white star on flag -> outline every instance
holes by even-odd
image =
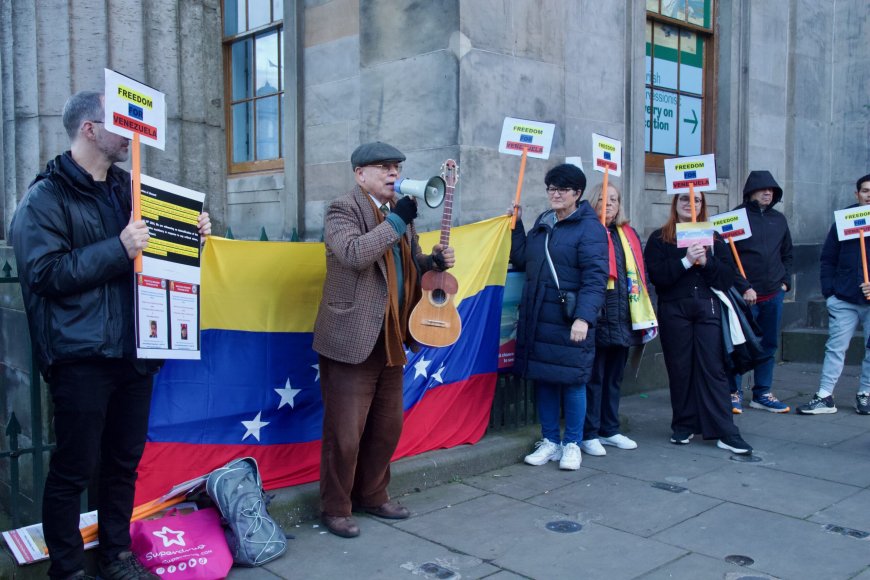
[[[184,546],[186,545],[183,537],[185,533],[184,531],[176,531],[166,526],[163,526],[162,530],[153,532],[153,535],[161,539],[164,547],[168,547],[172,545]],[[166,536],[174,536],[174,538],[170,538]]]
[[[438,371],[432,374],[430,378],[431,378],[438,381],[439,383],[443,384],[443,379],[441,375],[441,373],[445,370],[445,366],[442,364],[438,370]]]
[[[261,428],[269,424],[269,422],[261,422],[261,412],[259,412],[254,419],[250,421],[240,421],[246,429],[246,431],[242,439],[243,440],[250,436],[254,436],[258,442],[260,439],[260,432]]]
[[[428,377],[427,370],[432,361],[428,361],[421,356],[420,360],[414,364],[415,372],[414,380],[420,376]]]
[[[314,364],[316,365],[311,365],[317,372],[315,379],[314,378],[315,382],[319,381],[320,375],[319,364]]]
[[[286,404],[295,409],[295,401],[294,401],[296,394],[301,393],[301,389],[296,389],[292,388],[288,377],[285,388],[281,389],[274,389],[274,391],[280,395],[281,399],[278,409],[282,408]]]

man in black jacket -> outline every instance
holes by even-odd
[[[114,165],[127,159],[129,140],[107,130],[104,125],[104,96],[96,91],[73,94],[63,108],[63,123],[71,143],[70,150],[54,158],[32,183],[13,216],[11,233],[33,345],[52,396],[56,447],[52,455],[43,497],[43,530],[51,561],[50,578],[84,578],[83,541],[78,529],[80,497],[97,468],[99,475],[98,506],[99,513],[100,577],[107,579],[153,578],[131,554],[129,528],[133,505],[136,470],[145,446],[153,377],[158,364],[135,359],[133,258],[148,245],[149,233],[145,221],[132,219],[130,174]],[[211,227],[207,213],[199,216],[200,235],[210,235]]]
[[[751,171],[743,189],[744,203],[734,209],[746,208],[752,236],[735,243],[746,277],[738,276],[735,285],[742,293],[762,331],[761,345],[770,359],[754,369],[751,407],[776,413],[788,413],[790,408],[778,400],[771,392],[773,373],[780,331],[781,317],[784,294],[789,288],[793,257],[791,236],[785,216],[772,207],[782,200],[782,190],[769,171]],[[732,411],[736,414],[742,413],[742,375],[735,375],[732,379]]]
[[[819,389],[809,402],[796,408],[799,414],[822,414],[835,413],[837,409],[832,395],[843,368],[846,351],[859,322],[863,326],[865,342],[870,340],[870,284],[864,282],[860,239],[838,240],[837,226],[832,224],[822,250],[820,260],[820,274],[821,288],[829,313],[829,336],[825,347],[826,351],[821,373]],[[856,413],[870,416],[870,349],[865,349],[856,401]],[[870,206],[870,174],[857,179],[855,195],[858,203],[848,207]],[[864,245],[868,242],[865,235]]]

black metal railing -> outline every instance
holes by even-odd
[[[0,451],[0,461],[9,460],[8,500],[8,509],[14,528],[41,520],[42,491],[45,479],[45,457],[56,445],[44,442],[42,417],[43,413],[42,386],[35,356],[31,348],[30,381],[30,418],[30,444],[22,447],[22,426],[14,411],[10,411],[5,430],[7,444],[6,449]],[[21,479],[22,459],[29,455],[31,460],[32,490],[30,495],[23,492]],[[0,284],[18,284],[18,278],[12,275],[12,267],[6,262],[0,272]],[[28,340],[26,336],[21,340]]]

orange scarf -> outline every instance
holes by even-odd
[[[413,308],[419,300],[422,294],[418,286],[416,272],[410,245],[406,237],[402,235],[399,240],[400,244],[404,294],[403,299],[403,308],[399,308],[397,271],[392,247],[388,247],[384,255],[387,277],[388,299],[386,305],[384,323],[384,335],[387,359],[387,366],[403,366],[407,361],[403,345],[409,341],[408,321]],[[380,225],[385,218],[383,212],[375,204],[369,195],[369,201]]]

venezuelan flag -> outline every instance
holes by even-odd
[[[161,496],[176,484],[207,473],[237,457],[256,457],[267,490],[318,480],[322,410],[317,354],[312,349],[313,329],[325,275],[325,249],[323,243],[283,243],[238,241],[214,238],[209,241],[202,262],[201,333],[202,359],[198,361],[168,361],[155,380],[147,445],[139,469],[136,505]],[[451,229],[451,244],[456,250],[457,266],[451,271],[459,281],[458,308],[464,331],[453,346],[410,353],[404,376],[405,427],[394,459],[480,440],[487,427],[497,375],[501,307],[510,245],[509,218],[502,217]],[[440,231],[420,235],[423,251],[437,243]]]

